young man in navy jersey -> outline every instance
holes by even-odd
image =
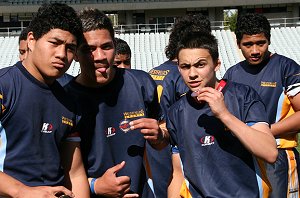
[[[27,37],[28,53],[25,60],[14,65],[0,70],[0,103],[1,107],[0,122],[0,197],[55,197],[63,195],[82,198],[89,197],[89,191],[87,179],[81,157],[80,140],[76,126],[79,118],[74,109],[75,105],[56,80],[68,69],[73,59],[77,46],[83,39],[81,23],[74,9],[64,4],[45,4],[40,7],[36,16],[29,25],[30,30]]]
[[[28,27],[27,27],[23,29],[19,37],[19,57],[20,61],[22,61],[26,58],[28,50],[27,43],[27,36],[29,31]]]
[[[214,36],[206,32],[196,32],[185,35],[178,45],[177,56],[179,70],[190,91],[170,108],[167,119],[167,127],[170,134],[174,154],[179,152],[182,163],[185,181],[188,188],[181,196],[188,197],[267,197],[267,189],[262,185],[267,182],[260,171],[258,161],[254,156],[272,163],[276,160],[277,152],[275,140],[270,131],[266,114],[264,110],[264,106],[256,92],[250,87],[228,81],[217,81],[216,72],[220,66],[217,41]],[[172,183],[176,183],[173,188],[180,189],[184,177],[173,177]]]
[[[156,67],[149,71],[149,73],[156,83],[160,101],[160,104],[165,115],[166,114],[171,105],[177,101],[182,96],[188,91],[188,88],[184,82],[178,70],[177,64],[176,51],[177,45],[180,39],[186,32],[195,31],[206,31],[211,32],[211,26],[210,22],[207,17],[201,14],[188,14],[184,16],[177,19],[171,31],[169,38],[169,42],[166,48],[165,52],[166,56],[169,60]],[[158,168],[155,172],[163,172],[160,174],[153,175],[154,180],[158,180],[160,185],[157,189],[166,194],[167,192],[167,187],[172,173],[172,161],[171,157],[179,159],[179,155],[171,155],[168,148],[161,151],[153,151],[152,163],[159,164],[161,166],[154,166]],[[180,161],[178,159],[178,166],[173,166],[179,171],[173,171],[173,173],[180,173],[181,169]],[[169,191],[167,196],[172,197],[172,192]]]
[[[66,90],[73,94],[84,111],[82,115],[86,115],[90,123],[86,128],[87,132],[81,135],[82,142],[81,146],[86,170],[89,178],[91,192],[93,197],[155,197],[153,186],[151,179],[151,172],[144,154],[146,143],[157,149],[160,149],[167,145],[168,134],[159,128],[157,119],[159,118],[160,112],[155,83],[147,73],[137,70],[131,70],[120,68],[113,66],[115,51],[114,34],[113,25],[107,16],[102,12],[96,9],[86,9],[80,12],[79,16],[82,22],[85,41],[78,49],[77,56],[81,69],[81,74],[75,78],[65,86]]]
[[[300,67],[296,62],[291,59],[275,53],[272,53],[267,49],[270,44],[271,30],[270,24],[265,16],[258,14],[245,14],[238,18],[236,30],[237,45],[241,50],[245,58],[245,60],[230,68],[226,73],[224,78],[253,87],[259,94],[266,107],[267,113],[271,127],[271,131],[276,139],[279,155],[275,164],[266,164],[267,175],[272,186],[272,191],[271,198],[295,197],[299,197],[299,154],[296,149],[297,143],[297,134],[300,128],[300,93]]]

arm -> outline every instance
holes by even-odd
[[[224,101],[224,97],[222,93],[210,87],[205,87],[200,90],[197,97],[198,101],[204,101],[208,103],[212,111],[216,117],[222,121],[241,142],[252,154],[272,164],[276,160],[278,153],[275,140],[267,124],[261,123],[257,123],[250,127],[230,113],[225,105]]]
[[[0,181],[2,181],[0,185],[0,196],[3,197],[25,198],[39,197],[52,198],[56,198],[55,194],[64,194],[74,198],[74,194],[70,191],[64,187],[60,186],[54,187],[45,186],[31,187],[27,186],[10,176],[0,171]]]
[[[157,120],[150,118],[140,118],[129,123],[131,127],[130,126],[130,130],[141,129],[141,133],[143,134],[145,139],[149,142],[152,147],[157,150],[160,150],[167,146],[169,142],[169,134],[166,128],[166,124],[163,120],[160,124]]]
[[[62,147],[62,155],[61,153],[62,164],[65,170],[65,186],[70,189],[72,190],[76,197],[84,198],[88,198],[89,196],[89,186],[88,184],[86,175],[82,161],[80,147],[80,143],[78,142],[64,141]]]
[[[288,117],[278,122],[271,125],[271,131],[274,136],[276,136],[294,132],[294,133],[298,133],[300,129],[300,121],[299,123],[300,117],[300,94],[297,94],[297,95],[293,97],[289,97],[289,99],[293,108],[295,112],[295,113]]]
[[[180,198],[180,190],[182,185],[184,181],[183,173],[182,172],[180,158],[179,153],[175,153],[177,154],[172,154],[172,162],[173,170],[170,183],[168,187],[168,197],[171,198]]]

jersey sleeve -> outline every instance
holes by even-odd
[[[244,95],[243,114],[244,120],[242,120],[246,123],[253,123],[262,122],[269,123],[265,105],[263,103],[260,97],[256,91],[252,88],[248,86],[244,86],[246,87],[243,95]],[[241,93],[243,93],[242,90]]]
[[[141,72],[144,74],[139,74],[139,76],[142,82],[141,84],[142,92],[144,100],[145,106],[146,104],[146,109],[148,117],[155,119],[160,120],[162,116],[161,109],[159,104],[157,90],[155,81],[154,81],[148,73],[144,72]]]
[[[285,89],[287,96],[293,96],[297,95],[300,91],[300,65],[291,59],[287,59],[283,62],[284,66],[284,78],[283,80]]]
[[[170,143],[172,148],[172,152],[173,152],[173,148],[177,148],[177,141],[178,143],[177,139],[176,128],[176,123],[179,123],[174,119],[176,119],[175,114],[176,116],[176,110],[173,108],[171,108],[168,112],[168,116],[166,118],[166,124],[168,131],[170,135]]]

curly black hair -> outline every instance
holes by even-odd
[[[178,43],[178,45],[176,51],[176,56],[177,58],[180,51],[180,50],[185,49],[191,49],[195,48],[200,49],[207,49],[212,58],[212,59],[215,64],[218,60],[219,56],[218,47],[218,43],[216,38],[210,32],[204,31],[197,31],[195,32],[187,32],[187,33],[183,35],[183,37]]]
[[[83,32],[86,32],[95,30],[100,29],[104,29],[108,30],[112,39],[114,40],[115,36],[114,35],[114,29],[111,21],[106,15],[106,14],[101,11],[97,9],[91,8],[87,8],[79,12],[79,17],[81,20],[83,28]]]
[[[116,50],[116,55],[119,54],[125,54],[130,56],[131,58],[131,51],[130,47],[127,42],[122,39],[118,38],[115,38]]]
[[[265,16],[260,14],[254,13],[246,13],[248,14],[244,14],[238,17],[236,27],[235,33],[236,35],[237,43],[241,43],[240,42],[244,34],[249,35],[253,35],[263,33],[270,43],[271,33],[271,27],[269,22]]]
[[[66,4],[58,3],[51,3],[53,4],[44,3],[38,10],[37,14],[30,23],[28,27],[33,33],[33,35],[36,40],[40,39],[43,35],[47,34],[51,29],[60,29],[69,32],[75,36],[79,45],[83,39],[82,27],[81,22],[78,17],[76,11],[71,7]]]
[[[169,42],[165,50],[166,57],[170,60],[174,60],[176,57],[176,53],[177,45],[182,36],[188,32],[198,31],[202,31],[211,32],[211,24],[207,17],[201,14],[188,14],[178,19],[175,23],[171,30],[171,33],[169,38]]]

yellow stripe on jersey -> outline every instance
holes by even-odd
[[[261,181],[258,181],[259,184],[260,182],[262,186],[261,187],[263,192],[262,193],[263,198],[268,198],[270,196],[272,189],[271,185],[267,177],[265,165],[265,162],[262,160],[257,158],[253,158],[256,159],[260,172],[261,176],[260,177]]]
[[[162,85],[158,85],[157,87],[158,99],[158,100],[160,104],[161,94],[162,96],[163,86]]]
[[[288,186],[287,197],[290,198],[298,198],[299,196],[299,185],[297,167],[296,158],[294,153],[292,149],[286,149],[287,158],[289,166],[288,177]]]
[[[292,148],[297,147],[297,139],[298,141],[297,133],[293,133],[295,134],[290,134],[284,135],[279,138],[276,139],[277,143],[277,148]],[[284,95],[284,99],[281,105],[281,110],[280,117],[278,121],[278,122],[290,116],[295,113],[290,102],[290,101],[286,95]]]
[[[1,105],[1,112],[3,113],[5,110],[6,109],[4,105]],[[2,101],[3,97],[3,96],[4,95],[0,94],[0,98]]]
[[[181,187],[180,192],[180,196],[183,198],[192,198],[192,196],[190,192],[186,183],[188,181],[184,180]]]

